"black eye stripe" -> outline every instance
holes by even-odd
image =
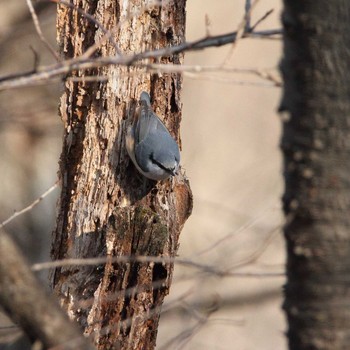
[[[172,175],[174,175],[174,172],[175,168],[171,169],[169,169],[165,167],[160,163],[154,159],[153,154],[153,152],[150,156],[150,160],[155,164],[165,171]]]

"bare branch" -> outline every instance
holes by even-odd
[[[266,216],[267,211],[271,209],[269,206],[268,208],[266,208],[258,215],[238,228],[238,229],[233,232],[231,232],[220,239],[216,240],[213,244],[199,252],[194,255],[196,257],[200,256],[209,252],[216,248],[220,245],[226,242],[230,239],[236,236],[240,233],[252,227],[259,221]]]
[[[249,32],[251,28],[250,25],[251,21],[251,17],[250,17],[252,5],[250,0],[246,0],[245,3],[245,32]]]
[[[209,265],[202,264],[188,259],[182,259],[171,257],[147,256],[143,256],[129,256],[109,257],[111,256],[93,258],[75,259],[76,258],[58,260],[51,262],[36,263],[32,265],[32,270],[37,271],[52,268],[71,266],[79,266],[98,265],[108,263],[129,263],[133,262],[146,263],[176,263],[201,270],[206,273],[213,274],[224,277],[277,277],[284,276],[284,273],[280,272],[276,273],[238,273],[225,270],[221,270]]]
[[[257,4],[260,0],[255,0],[253,4],[250,3],[252,2],[247,0],[245,4],[245,11],[244,16],[240,23],[238,25],[236,33],[236,39],[232,41],[232,45],[228,53],[224,59],[221,65],[224,66],[228,63],[233,54],[234,51],[238,44],[239,40],[243,38],[245,34],[250,32],[250,20],[253,9]]]
[[[44,44],[56,60],[57,61],[59,61],[59,57],[56,52],[52,47],[43,34],[42,30],[41,29],[40,23],[34,8],[33,4],[31,0],[26,0],[27,4],[28,7],[31,14],[36,31],[40,39]]]
[[[53,186],[52,186],[46,191],[38,198],[31,203],[31,204],[19,211],[15,211],[11,216],[2,222],[0,224],[0,229],[2,228],[17,217],[31,210],[37,205],[49,194],[58,186],[58,182],[57,180]]]
[[[279,87],[275,82],[269,81],[262,82],[260,81],[253,81],[237,80],[227,76],[217,76],[209,75],[194,73],[184,72],[183,75],[189,78],[193,79],[209,81],[212,81],[224,83],[235,85],[246,86],[255,86],[272,88]]]
[[[203,50],[204,48],[217,47],[230,44],[236,40],[237,32],[234,32],[221,35],[207,37],[191,42],[185,42],[175,46],[169,47],[137,53],[133,55],[125,55],[116,57],[86,58],[77,58],[65,61],[52,65],[43,67],[36,72],[29,72],[14,74],[8,76],[0,77],[0,90],[10,89],[15,88],[38,84],[53,78],[64,75],[76,70],[94,68],[111,65],[136,66],[136,63],[144,59],[171,56],[182,52]],[[279,35],[283,32],[279,29],[274,30],[263,31],[251,33],[244,33],[243,38],[254,37],[267,37]]]
[[[211,32],[210,28],[211,24],[210,18],[209,18],[208,14],[205,14],[205,23],[206,35],[207,37],[211,35],[210,32]]]
[[[30,269],[28,263],[16,246],[12,239],[5,231],[0,230],[0,303],[13,320],[19,324],[32,340],[39,340],[45,348],[64,345],[63,349],[92,349],[92,347],[82,335],[80,330],[77,325],[71,322],[55,300],[46,293],[45,289]]]
[[[275,10],[271,9],[265,13],[264,16],[263,16],[250,28],[250,32],[253,32],[259,24],[265,20],[269,15],[273,13],[273,11]]]
[[[228,269],[228,270],[237,269],[237,268],[251,264],[257,260],[266,250],[269,245],[276,236],[277,233],[280,233],[280,231],[283,227],[283,225],[281,224],[274,228],[260,246],[256,249],[254,253],[252,254],[247,258],[242,260],[238,263],[235,263],[233,267]]]
[[[32,72],[36,72],[37,68],[39,64],[39,56],[36,50],[31,46],[29,46],[29,47],[33,53],[34,59],[33,69]]]
[[[270,87],[281,87],[282,85],[281,81],[266,70],[253,68],[239,68],[227,66],[216,65],[212,66],[190,65],[180,65],[158,64],[141,64],[135,64],[136,68],[144,69],[148,72],[159,74],[160,73],[181,73],[185,76],[191,79],[203,79],[239,85],[259,86]],[[87,82],[92,81],[106,81],[108,80],[106,76],[91,75],[93,76],[67,77],[67,80],[75,82],[79,82],[83,81]],[[236,73],[241,74],[254,75],[266,81],[265,82],[257,81],[247,81],[235,80],[226,73]],[[129,77],[134,75],[141,74],[140,72],[136,71],[128,72],[130,71],[122,73]],[[220,75],[206,74],[204,73],[220,73]]]

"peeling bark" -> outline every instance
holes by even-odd
[[[188,182],[181,173],[176,179],[156,183],[142,177],[134,167],[126,152],[125,145],[125,135],[127,127],[131,122],[141,90],[150,91],[154,110],[164,121],[170,131],[180,144],[179,127],[181,116],[180,94],[182,79],[180,74],[152,75],[134,67],[110,66],[83,72],[72,72],[72,77],[97,75],[108,81],[65,81],[65,91],[61,99],[60,110],[65,130],[59,173],[62,184],[62,190],[59,202],[57,224],[53,239],[52,255],[53,259],[135,255],[166,256],[174,257],[177,251],[180,232],[192,209],[192,198]],[[174,264],[144,263],[129,263],[108,263],[102,266],[59,268],[52,272],[52,284],[69,316],[78,321],[99,349],[152,349],[155,345],[160,310],[164,297],[169,291]],[[180,44],[184,39],[185,17],[185,1],[170,1],[165,5],[140,10],[146,1],[72,1],[109,30],[116,29],[112,36],[123,54],[132,54],[136,52]],[[103,30],[71,8],[60,5],[58,9],[57,29],[60,52],[65,59],[79,56],[88,48],[103,37]],[[108,40],[101,46],[96,55],[105,56],[118,54],[112,41]],[[180,54],[160,59],[163,64],[181,64],[183,56]],[[137,10],[139,15],[130,15]]]

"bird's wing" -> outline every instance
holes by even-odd
[[[135,137],[138,143],[142,143],[146,138],[151,137],[156,133],[168,133],[168,132],[165,126],[149,107],[143,104],[140,109],[140,113],[139,118],[136,125],[135,132]]]

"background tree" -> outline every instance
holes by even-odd
[[[350,196],[349,179],[350,167],[349,154],[350,76],[348,65],[350,58],[350,37],[348,27],[350,16],[350,4],[346,1],[329,2],[325,1],[286,1],[284,3],[283,21],[285,30],[284,53],[282,68],[285,86],[281,109],[288,111],[288,116],[284,124],[282,146],[284,153],[284,169],[286,185],[284,200],[284,207],[288,221],[285,231],[288,254],[287,269],[288,281],[286,286],[284,307],[287,313],[289,326],[288,335],[290,349],[348,349],[350,343],[348,302],[350,289],[348,276],[350,272],[350,237],[349,200]]]

